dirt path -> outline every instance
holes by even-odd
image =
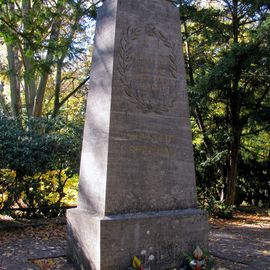
[[[251,270],[266,270],[270,269],[270,217],[262,214],[255,215],[239,213],[238,211],[233,220],[226,221],[216,220],[210,220],[211,227],[210,234],[209,250],[216,258],[216,263],[221,267],[232,270],[244,269]]]
[[[238,213],[232,221],[210,220],[210,233],[209,250],[215,261],[215,270],[270,270],[270,217],[265,215],[250,215]],[[0,270],[54,270],[58,269],[65,270],[74,270],[75,268],[67,262],[67,257],[66,228],[62,221],[60,224],[50,224],[43,226],[38,226],[34,227],[30,226],[20,228],[16,223],[16,227],[10,228],[13,223],[8,224],[9,228],[3,228],[3,224],[7,222],[0,221],[0,229],[2,223],[2,228],[0,231]]]

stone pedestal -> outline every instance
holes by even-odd
[[[201,247],[206,248],[207,238],[207,226],[206,221],[207,217],[205,212],[195,209],[176,210],[130,214],[107,216],[106,217],[94,216],[83,210],[76,209],[68,211],[68,232],[70,245],[73,258],[80,269],[124,270],[129,266],[131,258],[136,254],[143,263],[145,269],[162,270],[171,270],[175,267],[179,267],[181,263],[184,253],[194,250],[194,245],[198,243]]]
[[[82,269],[103,270],[127,269],[131,258],[136,254],[152,270],[163,270],[178,266],[184,252],[191,252],[198,243],[203,249],[207,249],[207,214],[197,208],[194,166],[187,94],[185,80],[184,62],[181,47],[179,12],[172,2],[165,0],[106,0],[98,13],[96,34],[94,47],[82,152],[80,175],[78,208],[68,211],[67,215],[70,247],[72,257]]]

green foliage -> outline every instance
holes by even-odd
[[[231,219],[233,216],[234,206],[230,206],[226,205],[224,201],[220,200],[217,200],[216,198],[211,191],[206,191],[204,192],[199,192],[198,196],[200,204],[200,206],[208,212],[210,216],[217,218],[226,219]]]
[[[86,89],[83,87],[89,78],[89,74],[92,37],[90,32],[97,14],[97,7],[86,0],[32,1],[0,1],[0,50],[4,57],[0,61],[1,84],[4,88],[0,93],[0,113],[6,114],[0,116],[0,193],[2,200],[0,207],[4,211],[8,211],[10,207],[29,208],[27,216],[56,214],[62,206],[75,203],[77,195],[78,170],[82,137],[82,119],[84,118]]]
[[[72,123],[66,122],[60,119],[49,120],[47,119],[32,119],[24,123],[23,127],[19,125],[17,119],[1,116],[0,121],[0,171],[1,175],[0,182],[0,186],[2,190],[2,208],[5,210],[14,205],[31,208],[27,214],[29,215],[48,214],[48,206],[63,206],[65,202],[74,201],[75,194],[67,190],[67,186],[74,188],[74,183],[77,184],[77,179],[81,144],[82,126]]]
[[[215,263],[214,259],[211,258],[209,252],[205,251],[203,251],[203,258],[204,258],[206,262],[206,267],[205,265],[202,269],[206,270],[210,270],[213,269]],[[193,254],[189,253],[184,253],[184,266],[183,264],[184,269],[189,270],[193,270],[194,268],[195,267],[191,265],[191,263],[194,259]]]
[[[236,199],[236,204],[240,205],[243,203],[253,206],[265,208],[269,208],[270,206],[269,195],[270,197],[270,185],[269,181],[270,177],[269,167],[270,163],[267,161],[260,161],[258,158],[254,159],[251,158],[247,160],[241,160],[240,163],[239,178],[238,191],[238,195]]]
[[[96,15],[96,5],[89,6],[89,1],[84,0],[38,1],[19,1],[4,1],[0,7],[0,52],[6,52],[8,62],[0,58],[0,66],[5,68],[0,71],[3,76],[5,85],[9,85],[10,103],[15,106],[8,106],[9,99],[1,99],[6,101],[0,103],[0,108],[8,115],[27,117],[39,117],[49,113],[54,116],[58,115],[60,109],[84,84],[77,88],[88,76],[89,67],[88,48],[92,42],[92,38],[89,34],[89,29]],[[53,106],[48,113],[47,107]]]
[[[186,56],[186,65],[188,73],[188,86],[190,97],[194,143],[197,184],[203,191],[212,190],[214,198],[217,202],[225,200],[229,206],[244,200],[257,204],[259,196],[263,198],[259,200],[261,204],[269,194],[269,188],[266,180],[269,176],[269,169],[264,168],[265,176],[261,175],[254,177],[252,172],[257,171],[256,166],[263,168],[262,164],[269,164],[269,134],[270,96],[269,87],[270,83],[269,52],[270,45],[269,32],[270,27],[269,18],[269,5],[264,1],[233,1],[206,1],[209,5],[205,5],[199,1],[181,1],[183,27],[184,49]],[[222,204],[216,207],[226,212]],[[247,193],[244,197],[242,193]]]
[[[49,120],[44,118],[42,119],[31,119],[25,123],[25,127],[21,127],[19,123],[15,119],[4,116],[0,116],[0,127],[1,131],[0,136],[1,143],[0,148],[0,167],[2,168],[21,171],[28,175],[38,172],[43,172],[48,169],[52,170],[59,166],[59,162],[65,167],[69,166],[73,167],[78,158],[77,148],[79,150],[79,143],[76,137],[81,132],[80,128],[74,125],[58,119]],[[61,156],[60,156],[56,153],[61,153]],[[62,156],[64,160],[60,160]],[[57,155],[53,155],[55,152]]]
[[[86,90],[78,92],[87,80],[90,64],[88,57],[92,53],[86,49],[92,41],[88,31],[97,14],[97,7],[86,0],[74,0],[46,1],[0,1],[0,50],[10,49],[9,61],[0,59],[0,72],[5,88],[0,94],[0,111],[10,116],[15,110],[4,93],[10,88],[11,97],[17,105],[18,119],[0,116],[0,185],[2,197],[2,208],[6,209],[15,204],[35,208],[40,208],[45,215],[47,205],[63,205],[76,196],[76,186],[81,137],[81,123],[84,116],[85,104],[84,99]],[[219,216],[230,216],[231,207],[225,206],[223,199],[237,191],[236,198],[232,198],[227,204],[240,204],[244,202],[257,206],[269,206],[270,152],[270,75],[270,22],[268,1],[256,0],[223,1],[173,0],[171,2],[180,8],[189,93],[190,98],[196,167],[197,183],[205,205],[212,214]],[[48,117],[62,116],[62,119],[50,120],[44,118],[32,119],[44,115]],[[35,210],[30,215],[42,213]],[[37,108],[43,105],[43,112]],[[16,89],[15,85],[20,85],[20,89]]]

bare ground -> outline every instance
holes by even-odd
[[[54,270],[58,269],[65,270],[75,270],[74,266],[67,261],[67,256],[66,228],[64,219],[59,219],[39,222],[38,224],[28,224],[6,220],[2,217],[0,220],[0,270]],[[238,212],[233,219],[228,221],[212,219],[210,221],[209,251],[215,262],[214,270],[270,270],[270,216],[263,214],[245,214]]]

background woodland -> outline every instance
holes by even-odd
[[[91,66],[91,54],[97,9],[101,3],[92,4],[87,0],[0,0],[0,206],[1,212],[25,217],[48,216],[59,215],[65,207],[75,204],[77,196],[78,174],[87,88]],[[200,204],[214,214],[222,216],[230,215],[234,205],[249,205],[269,208],[270,179],[270,1],[256,0],[178,0],[173,2],[180,12],[182,26],[179,30],[182,34],[191,111],[198,195]]]

